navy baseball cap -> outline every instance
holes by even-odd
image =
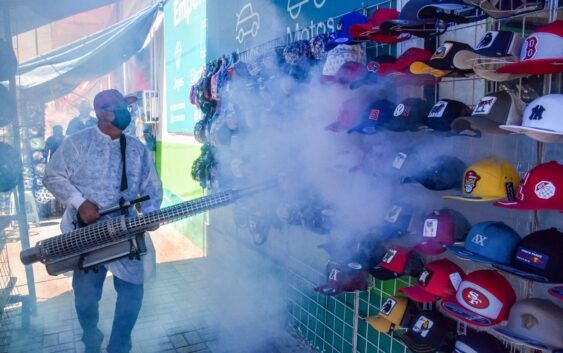
[[[462,179],[467,166],[463,161],[454,156],[440,155],[435,158],[429,166],[421,171],[417,174],[403,179],[401,183],[419,183],[429,190],[441,191],[460,188]]]
[[[514,62],[518,61],[521,47],[524,39],[519,35],[511,31],[488,31],[481,37],[480,41],[476,44],[474,49],[465,49],[459,52],[454,59],[454,65],[458,68],[464,70],[469,70],[473,68],[473,64],[479,59],[485,59],[494,58],[496,63],[501,58],[500,62]]]
[[[380,127],[388,121],[392,119],[394,110],[397,104],[391,102],[386,99],[376,101],[370,105],[364,114],[360,123],[352,128],[348,130],[348,133],[357,132],[363,134],[374,134],[378,129]]]
[[[463,247],[459,246],[451,245],[446,248],[451,252],[461,258],[484,263],[509,263],[518,244],[521,239],[517,232],[504,223],[488,221],[476,224],[470,230],[465,240]]]
[[[427,118],[429,112],[431,108],[431,104],[427,101],[419,98],[407,98],[397,105],[394,110],[392,119],[385,123],[384,127],[392,131],[398,132],[407,131],[416,131],[423,125]]]
[[[459,117],[468,115],[472,111],[469,107],[460,101],[448,99],[442,99],[435,104],[430,111],[427,117],[425,124],[432,129],[438,131],[450,131],[452,122]]]
[[[456,341],[453,353],[508,353],[508,351],[501,341],[489,334],[485,332],[481,331],[462,336],[459,336],[458,340]]]
[[[337,27],[335,38],[330,40],[327,44],[333,45],[346,44],[350,43],[354,39],[350,33],[350,29],[352,25],[359,24],[365,24],[369,21],[368,17],[356,12],[351,12],[341,17]]]
[[[563,283],[563,255],[563,233],[554,228],[534,232],[528,235],[521,240],[517,246],[510,264],[494,264],[494,267],[534,281],[548,283]]]
[[[399,337],[407,346],[410,350],[416,353],[432,353],[437,351],[446,352],[452,352],[456,339],[456,325],[454,321],[445,317],[438,312],[430,311],[423,311],[411,321],[407,332]]]

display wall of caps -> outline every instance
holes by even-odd
[[[351,92],[364,92],[384,82],[389,95],[360,102],[357,96],[343,99],[333,121],[321,127],[320,132],[365,137],[368,143],[383,135],[407,136],[414,141],[426,132],[468,143],[464,158],[445,153],[439,158],[426,160],[427,170],[409,173],[409,159],[396,152],[377,155],[382,160],[390,159],[389,168],[405,171],[392,177],[405,187],[416,187],[444,198],[443,208],[419,210],[428,214],[413,228],[415,215],[405,216],[408,207],[390,205],[387,217],[367,232],[377,237],[355,237],[346,243],[332,241],[332,228],[335,206],[312,191],[297,204],[280,204],[264,232],[280,223],[299,227],[328,238],[320,251],[331,258],[318,281],[307,281],[298,275],[303,264],[290,265],[290,321],[306,338],[319,347],[343,352],[347,346],[368,351],[371,346],[390,353],[396,343],[415,352],[456,351],[503,350],[498,338],[519,345],[542,349],[563,348],[563,343],[537,329],[548,322],[563,320],[560,310],[549,310],[557,298],[562,249],[553,244],[562,244],[562,234],[548,222],[532,222],[533,232],[519,232],[497,218],[468,223],[463,211],[475,204],[495,204],[500,212],[522,212],[507,218],[528,218],[526,211],[563,211],[562,164],[542,158],[543,143],[558,145],[563,142],[563,124],[557,115],[563,104],[560,83],[563,59],[563,23],[549,16],[557,6],[541,1],[524,4],[518,1],[478,2],[409,0],[400,12],[389,9],[370,9],[368,17],[357,14],[342,16],[339,32],[274,48],[271,52],[241,61],[234,54],[209,65],[190,94],[191,102],[201,107],[206,115],[193,133],[206,148],[193,173],[204,187],[215,188],[252,179],[252,162],[231,152],[228,164],[221,166],[213,156],[228,148],[241,148],[247,135],[265,126],[251,106],[232,99],[242,86],[256,93],[263,111],[276,108],[264,103],[275,85],[288,97],[292,91],[284,91],[284,80],[314,83],[329,90],[335,87]],[[507,142],[513,132],[530,139],[525,146],[538,146],[539,158],[522,170],[520,157],[490,150],[485,154],[470,150],[477,143],[489,146]],[[347,168],[377,177],[385,174],[364,155],[361,163]],[[403,47],[398,56],[369,52],[366,42]],[[438,37],[438,47],[433,53],[413,44],[413,39]],[[319,313],[330,318],[328,333],[319,333]],[[420,93],[422,87],[436,87],[434,101],[425,100]],[[494,336],[474,333],[471,328],[495,326]],[[541,298],[528,298],[522,287],[540,288]],[[452,320],[468,324],[467,335],[459,335]],[[524,330],[517,328],[517,316],[531,317]],[[467,44],[460,32],[469,32],[475,43]],[[464,82],[479,82],[467,95]],[[360,319],[355,323],[348,321],[356,315]],[[541,302],[533,313],[534,300]]]

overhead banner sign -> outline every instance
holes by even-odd
[[[207,20],[206,13],[206,0],[171,0],[166,3],[165,7],[164,40],[167,99],[167,131],[175,133],[193,133],[194,124],[201,118],[200,111],[191,104],[189,98],[190,87],[199,79],[201,69],[205,63],[207,58],[206,45]]]

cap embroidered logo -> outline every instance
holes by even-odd
[[[484,49],[490,47],[494,41],[499,32],[495,31],[493,32],[488,32],[482,37],[480,41],[475,48],[476,49]]]
[[[438,224],[438,220],[436,219],[426,219],[425,222],[423,232],[423,237],[428,237],[435,238],[437,235]]]
[[[400,116],[407,117],[409,116],[411,108],[412,107],[401,103],[396,108],[393,114],[396,117]]]
[[[448,53],[451,49],[453,46],[453,44],[451,43],[445,43],[437,49],[433,55],[430,60],[438,59],[442,59],[446,57]]]
[[[332,269],[329,276],[329,280],[336,281],[338,281],[338,275],[340,271],[336,269]]]
[[[475,235],[471,240],[473,243],[483,247],[485,246],[485,242],[488,237],[485,236],[481,234],[475,234]]]
[[[378,109],[372,109],[370,113],[369,118],[371,120],[375,120],[375,121],[379,120],[380,110]]]
[[[392,262],[392,261],[395,257],[397,253],[397,250],[395,249],[389,249],[384,256],[382,260],[382,262],[386,263],[388,264]]]
[[[420,274],[418,281],[420,285],[422,285],[424,288],[428,284],[432,276],[432,272],[430,270],[426,269]]]
[[[386,316],[388,316],[396,305],[397,303],[397,301],[390,297],[386,301],[382,306],[380,312]]]
[[[518,261],[522,262],[537,268],[544,269],[546,268],[549,260],[549,256],[523,247],[519,247],[517,251],[515,259]]]
[[[472,114],[474,115],[483,114],[485,115],[489,113],[493,106],[497,98],[489,96],[484,96],[486,97],[483,97],[475,108]]]
[[[464,180],[464,184],[465,192],[468,193],[472,193],[476,186],[477,186],[477,182],[482,178],[475,172],[476,171],[470,170],[466,172]]]
[[[439,101],[439,102],[435,104],[428,115],[429,118],[436,117],[442,117],[443,114],[448,104],[448,102],[443,101]]]
[[[540,182],[536,184],[534,191],[534,192],[538,198],[545,199],[549,199],[555,196],[556,189],[555,185],[551,182],[549,181],[540,181]]]
[[[537,37],[533,35],[525,39],[526,43],[525,56],[522,60],[528,60],[534,57],[537,51],[536,46],[537,48],[538,41]]]
[[[530,120],[539,120],[543,119],[543,114],[546,109],[542,106],[540,105],[536,105],[531,111],[531,113],[529,117],[527,118]]]
[[[367,70],[370,72],[377,72],[381,64],[375,61],[372,61],[367,64]]]
[[[489,301],[486,296],[477,290],[469,287],[464,289],[462,293],[462,297],[466,303],[475,308],[480,309],[486,309],[489,305]]]
[[[426,317],[422,315],[421,315],[413,327],[413,331],[422,337],[426,337],[434,324],[434,322]]]

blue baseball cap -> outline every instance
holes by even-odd
[[[516,248],[521,239],[518,233],[510,227],[502,222],[497,222],[489,221],[476,224],[470,230],[465,240],[463,247],[459,246],[448,246],[447,249],[458,257],[484,263],[498,263],[505,264],[510,263]]]
[[[393,114],[396,104],[389,101],[385,99],[381,100],[377,100],[368,107],[363,115],[362,120],[359,124],[348,130],[348,133],[357,132],[361,134],[366,134],[368,135],[373,134],[385,123],[393,118]]]
[[[368,17],[356,12],[351,12],[341,17],[337,29],[336,36],[327,43],[333,45],[345,44],[350,43],[354,39],[350,33],[350,27],[355,24],[365,24],[369,21]]]

